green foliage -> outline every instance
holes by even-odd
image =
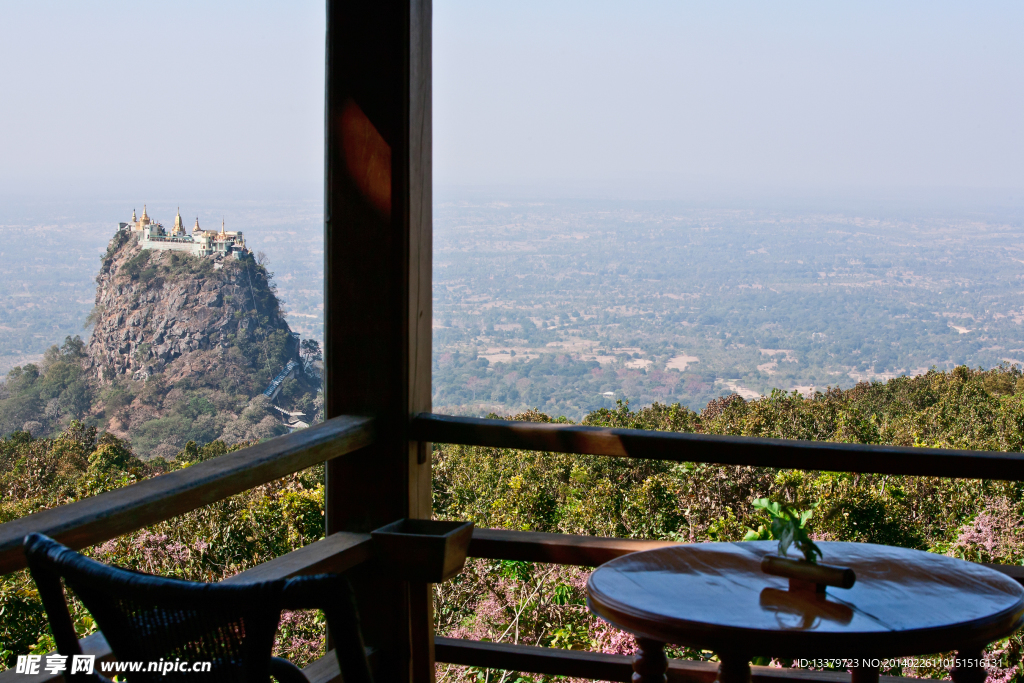
[[[245,492],[146,529],[128,534],[84,551],[99,560],[140,571],[190,580],[217,581],[324,537],[323,466],[319,466]],[[53,439],[37,438],[20,431],[0,440],[0,523],[61,505],[238,450],[250,444],[227,445],[218,441],[200,446],[190,441],[172,462],[141,462],[127,442],[76,421]],[[16,654],[49,652],[54,646],[41,602],[27,571],[0,577],[0,670],[11,665]],[[324,619],[311,613],[286,613],[275,649],[304,665],[323,654]],[[77,633],[82,637],[96,629],[90,616],[72,594],[71,610]]]
[[[803,553],[805,562],[814,563],[823,553],[810,537],[807,523],[814,513],[813,509],[801,511],[791,504],[771,500],[767,498],[758,498],[753,501],[752,508],[767,512],[771,517],[770,535],[773,540],[778,540],[779,556],[786,556],[789,546],[794,545]],[[756,531],[750,530],[743,540],[761,540],[763,525]]]
[[[314,339],[303,339],[300,345],[301,353],[305,361],[309,363],[322,360],[324,358],[318,341]]]
[[[440,517],[471,519],[481,526],[608,536],[631,536],[642,533],[665,538],[679,526],[681,514],[676,507],[673,483],[665,477],[673,466],[661,462],[588,456],[454,446],[446,446],[435,452],[433,488],[435,513]],[[515,417],[522,420],[551,421],[547,416],[532,411]]]
[[[298,400],[302,398],[306,392],[300,382],[294,378],[288,378],[282,383],[279,395],[284,403],[288,405],[292,405]]]
[[[133,279],[139,278],[143,271],[147,268],[151,256],[153,252],[147,249],[141,250],[124,263],[118,273],[118,275]]]
[[[187,275],[193,275],[206,276],[214,273],[213,262],[207,258],[196,257],[186,253],[176,252],[171,252],[166,257],[162,264],[162,268],[163,272],[172,277]]]
[[[923,530],[904,514],[905,507],[898,492],[894,490],[886,498],[869,488],[852,488],[832,498],[830,508],[818,525],[818,531],[831,538],[857,542],[863,542],[923,549],[929,548]]]
[[[134,472],[143,470],[143,462],[136,457],[127,443],[108,433],[104,433],[97,439],[96,448],[88,457],[88,472],[93,473],[99,473],[108,474],[121,471],[128,472]]]
[[[983,562],[1024,563],[1024,486],[1007,482],[888,476],[683,463],[434,444],[433,508],[436,518],[473,520],[482,527],[686,541],[731,541],[749,537],[786,540],[817,559],[816,544],[829,540],[857,541],[914,547]],[[755,402],[734,397],[711,402],[700,415],[679,405],[658,404],[633,411],[625,401],[587,414],[582,423],[607,427],[909,445],[1019,448],[1023,412],[1016,378],[1006,369],[983,372],[965,369],[823,392],[809,398],[781,391]],[[197,580],[217,580],[320,538],[324,533],[322,467],[274,482],[89,550],[97,558],[139,570]],[[463,575],[436,587],[435,604],[439,634],[557,647],[628,653],[633,640],[593,618],[585,608],[586,569],[512,561],[470,560]],[[20,430],[0,440],[0,521],[5,521],[223,455],[239,447],[195,437],[165,461],[141,462],[130,445],[81,421],[70,421],[54,438],[40,438]],[[0,650],[42,652],[51,647],[38,597],[23,573],[0,578]],[[181,382],[170,389],[157,377],[152,390],[177,391],[172,415],[160,419],[200,423],[221,400],[216,393]],[[309,660],[319,653],[322,624],[313,616],[295,614],[284,619],[278,648]],[[47,372],[22,367],[8,379],[19,390],[41,391]],[[1021,641],[1017,636],[1002,644],[998,657],[1007,670],[1019,662]],[[237,409],[249,429],[263,421],[266,408],[258,400]],[[94,627],[78,604],[72,612],[81,635]],[[535,422],[569,422],[530,410],[514,417]],[[771,502],[819,500],[813,519],[805,506]],[[671,655],[706,659],[708,654],[677,647]],[[104,394],[114,403],[117,389]]]
[[[84,375],[81,363],[85,355],[83,342],[79,336],[68,336],[62,345],[50,347],[45,353],[40,367],[33,364],[14,368],[8,373],[6,385],[8,396],[0,399],[0,435],[23,429],[30,422],[35,423],[34,433],[38,435],[51,433],[68,424],[71,420],[84,418],[91,408],[94,390]]]
[[[663,462],[434,444],[434,513],[437,518],[474,520],[479,526],[592,535],[689,541],[775,540],[794,545],[816,560],[821,556],[821,541],[868,542],[930,550],[978,561],[1024,563],[1024,486],[1005,482],[892,476]],[[826,391],[808,398],[778,391],[760,400],[746,401],[737,396],[712,401],[700,415],[679,405],[656,404],[633,411],[625,401],[588,413],[581,423],[596,426],[846,442],[1021,450],[1024,396],[1016,393],[1019,376],[1006,367],[987,371],[962,369]],[[585,570],[536,564],[472,561],[457,582],[437,587],[438,632],[451,636],[628,653],[632,640],[596,620],[573,602],[584,598]],[[1017,636],[998,646],[1009,681],[1022,678],[1009,670],[1020,661],[1021,638]],[[538,422],[568,422],[531,410],[513,418]],[[779,501],[817,501],[814,515],[806,504],[782,505]],[[707,655],[681,648],[674,655],[695,658]],[[842,557],[825,557],[824,561],[842,563]],[[469,680],[474,673],[466,670],[459,680]]]
[[[103,305],[97,304],[90,311],[83,324],[83,330],[93,326],[101,320],[104,309]]]
[[[157,451],[158,445],[170,443],[181,444],[188,441],[203,443],[212,442],[220,435],[226,419],[215,417],[216,409],[210,401],[202,396],[193,396],[176,404],[168,416],[148,420],[137,426],[132,430],[134,449],[145,457],[150,457]],[[161,448],[168,457],[174,452],[166,453],[166,448]],[[244,433],[239,441],[246,442]]]
[[[222,441],[217,440],[200,446],[194,441],[187,442],[183,450],[179,452],[176,458],[176,462],[183,465],[189,465],[205,461],[243,448],[246,444],[237,444],[229,447]]]
[[[100,397],[103,402],[105,410],[112,414],[124,406],[130,405],[134,397],[131,393],[130,388],[126,383],[113,383],[102,391]]]

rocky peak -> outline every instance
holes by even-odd
[[[100,382],[110,382],[122,375],[139,381],[161,372],[168,382],[209,375],[212,366],[228,364],[251,372],[253,388],[268,380],[290,360],[299,360],[299,345],[283,317],[267,270],[250,256],[237,259],[221,255],[196,257],[178,252],[143,250],[130,234],[120,231],[111,241],[97,280],[96,307],[91,319],[95,326],[86,351],[90,368]]]
[[[130,440],[139,456],[173,458],[191,442],[201,444],[221,440],[228,444],[257,441],[315,422],[322,403],[317,396],[320,380],[315,365],[320,350],[313,339],[304,342],[305,363],[299,355],[299,339],[291,333],[272,285],[272,274],[249,253],[227,256],[195,256],[181,252],[143,249],[132,234],[121,230],[111,239],[97,278],[96,304],[87,321],[94,329],[87,345],[72,337],[46,351],[42,364],[13,368],[0,386],[0,434],[22,429],[36,435],[57,434],[76,421]]]
[[[134,236],[120,231],[111,241],[97,279],[96,305],[90,319],[95,328],[85,350],[84,369],[97,385],[100,401],[92,411],[116,435],[130,438],[141,453],[171,457],[189,441],[204,443],[219,438],[229,443],[258,440],[292,429],[286,418],[295,414],[313,422],[319,378],[307,372],[299,353],[299,338],[291,333],[274,290],[271,273],[248,253],[239,258],[224,255],[194,256],[178,252],[142,249]]]

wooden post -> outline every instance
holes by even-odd
[[[325,251],[325,321],[326,415],[363,414],[375,416],[377,440],[373,446],[343,460],[327,463],[327,531],[366,531],[403,517],[429,518],[431,511],[430,450],[408,440],[409,416],[430,409],[432,224],[431,153],[431,0],[385,0],[369,3],[352,0],[327,0]],[[359,598],[367,643],[377,648],[377,680],[428,683],[433,677],[432,602],[425,586],[413,587],[365,571],[352,578]]]
[[[664,651],[665,643],[636,637],[637,651],[634,655],[632,666],[634,672],[631,679],[632,683],[667,683],[668,660]]]

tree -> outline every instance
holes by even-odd
[[[475,401],[475,397],[477,388],[482,385],[486,383],[484,380],[475,376],[470,376],[466,381],[466,385],[472,392],[472,400]]]
[[[303,357],[307,367],[312,363],[323,359],[322,351],[318,342],[314,339],[303,339],[300,344],[300,353]]]

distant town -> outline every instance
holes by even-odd
[[[882,208],[848,212],[695,208],[684,204],[556,201],[526,202],[439,202],[434,211],[434,408],[443,413],[506,414],[534,407],[573,418],[626,399],[632,407],[676,401],[698,410],[719,395],[735,392],[749,399],[778,389],[805,393],[961,364],[987,368],[1024,361],[1024,307],[1020,304],[1024,257],[1024,233],[1014,215],[941,216]],[[96,206],[92,224],[79,217],[1,227],[0,297],[0,371],[40,360],[47,347],[82,331],[82,322],[94,306],[95,259],[106,248],[109,208]],[[165,203],[158,214],[172,217],[167,230],[147,210],[123,225],[149,248],[180,250],[216,258],[215,253],[243,254],[258,241],[272,270],[291,328],[305,339],[323,339],[322,205],[311,200],[308,204],[227,205],[227,218],[246,231],[194,230],[195,219]]]

